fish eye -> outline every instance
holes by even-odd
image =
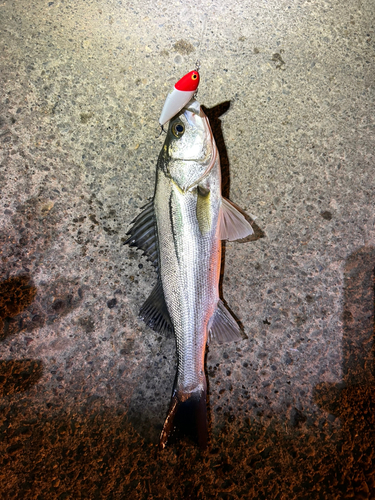
[[[196,80],[197,78],[197,74],[195,73],[193,73],[192,78],[191,76],[192,80]]]
[[[175,137],[180,138],[184,133],[185,129],[184,125],[180,122],[178,122],[172,125],[172,132]]]

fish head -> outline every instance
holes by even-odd
[[[215,162],[217,154],[216,146],[208,119],[197,101],[192,101],[170,121],[166,139],[162,149],[163,165],[163,170],[184,191],[192,189],[206,176],[213,166]]]

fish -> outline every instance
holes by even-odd
[[[171,119],[165,140],[157,161],[156,178],[154,196],[134,220],[125,243],[142,250],[158,271],[156,283],[150,295],[140,310],[139,316],[149,326],[159,333],[173,332],[176,340],[177,358],[177,370],[169,408],[159,440],[159,448],[164,449],[175,430],[181,430],[196,440],[202,449],[207,448],[208,438],[207,405],[207,385],[205,373],[205,352],[208,343],[222,344],[227,342],[243,340],[244,334],[235,319],[219,297],[222,240],[232,241],[244,238],[253,233],[252,226],[234,204],[222,196],[221,183],[220,158],[209,121],[198,101],[192,101]]]
[[[174,86],[171,92],[167,96],[159,120],[161,127],[169,120],[173,117],[182,109],[186,106],[193,97],[197,90],[200,79],[198,69],[191,71],[182,77]]]

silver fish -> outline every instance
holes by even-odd
[[[206,399],[207,387],[204,366],[206,346],[209,341],[220,343],[242,340],[243,334],[235,320],[219,298],[219,283],[221,260],[221,240],[234,240],[243,238],[253,233],[252,227],[232,203],[221,196],[221,176],[219,155],[208,119],[197,101],[193,101],[170,121],[167,135],[158,159],[155,191],[153,199],[133,222],[129,238],[125,243],[143,250],[157,268],[158,278],[152,293],[140,310],[140,317],[157,332],[173,331],[176,338],[178,365],[170,406],[160,438],[160,447],[164,448],[172,431],[177,427],[182,427],[189,433],[195,432],[201,449],[207,446],[208,432]]]

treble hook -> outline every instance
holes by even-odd
[[[165,135],[167,132],[164,128],[162,124],[160,127],[161,127],[160,133],[156,136],[155,135],[155,139],[158,139],[164,131]]]

